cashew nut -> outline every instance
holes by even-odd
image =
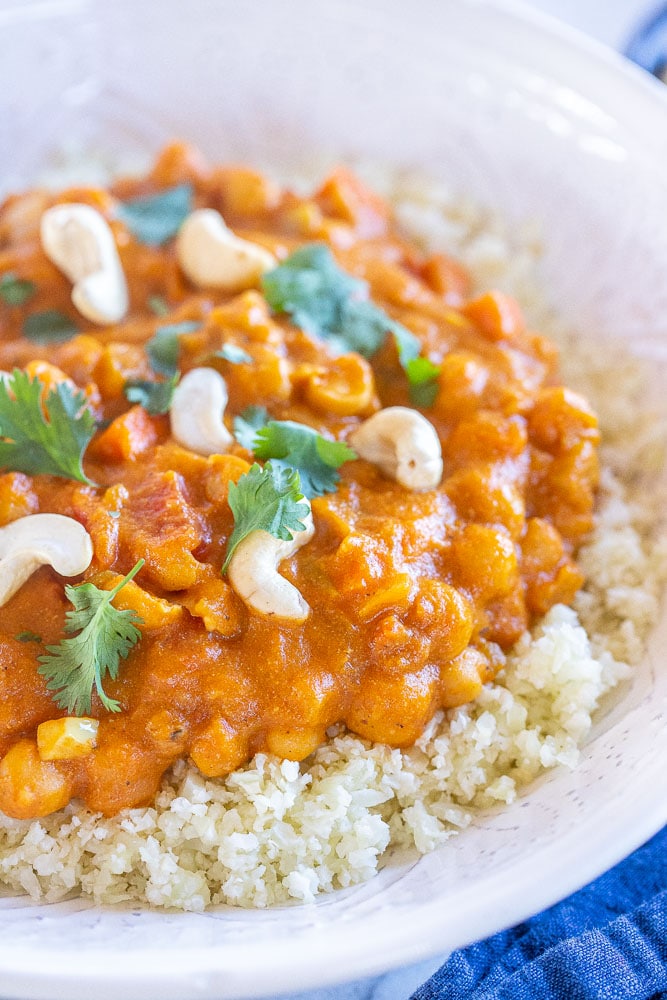
[[[41,221],[41,240],[43,251],[55,266],[73,283],[72,302],[83,316],[96,324],[111,324],[120,321],[126,314],[129,305],[127,285],[111,228],[99,211],[84,203],[68,203],[54,206],[43,213]]]
[[[359,456],[376,465],[388,476],[409,490],[418,491],[434,489],[440,482],[443,470],[440,441],[433,425],[417,411],[406,407],[397,406],[382,409],[365,421],[350,435],[349,442]]]
[[[39,566],[49,564],[59,574],[69,577],[83,573],[92,560],[93,550],[91,539],[84,527],[76,519],[56,514],[45,514],[26,515],[0,528],[0,606],[4,605],[20,588]]]
[[[276,266],[277,260],[270,252],[257,244],[237,237],[226,225],[220,213],[213,209],[205,208],[192,212],[181,226],[176,243],[177,257],[182,270],[192,283],[199,287],[217,288],[230,292],[240,291],[251,287],[257,283],[262,273]]]
[[[174,392],[170,409],[171,430],[174,437],[180,444],[202,455],[225,453],[233,441],[233,437],[223,423],[223,417],[228,398],[227,387],[224,379],[214,368],[202,367],[193,369],[182,378]]]
[[[280,563],[291,556],[312,538],[314,531],[311,509],[303,520],[305,530],[293,533],[290,541],[281,540],[262,530],[252,531],[241,541],[233,554],[228,567],[229,580],[234,590],[250,608],[262,614],[298,622],[304,621],[309,615],[310,607],[297,588],[277,572]]]

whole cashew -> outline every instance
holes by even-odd
[[[249,607],[261,614],[298,622],[304,621],[309,615],[310,607],[296,587],[278,573],[277,569],[281,562],[292,555],[312,538],[314,531],[311,510],[303,520],[306,527],[304,531],[294,532],[290,541],[281,540],[262,530],[251,531],[238,545],[231,558],[228,569],[229,580],[234,590]]]
[[[0,606],[4,605],[20,588],[39,566],[49,564],[59,574],[69,577],[83,573],[92,560],[93,550],[91,539],[84,527],[75,519],[61,515],[44,513],[25,516],[0,528]]]
[[[434,489],[440,482],[443,470],[440,441],[433,425],[417,411],[406,407],[396,406],[380,410],[361,424],[350,436],[349,441],[359,456],[376,465],[387,475],[409,490],[420,491]]]
[[[223,423],[223,417],[228,398],[226,383],[221,375],[213,368],[203,367],[192,369],[182,378],[174,392],[170,409],[170,418],[172,434],[179,443],[193,451],[203,455],[225,453],[233,441],[233,437]]]
[[[43,213],[41,220],[41,242],[44,253],[59,270],[73,283],[72,302],[83,316],[97,324],[110,324],[120,321],[126,314],[129,305],[127,285],[111,228],[99,211],[84,203],[68,203],[54,206]]]
[[[205,208],[192,212],[181,226],[176,243],[177,257],[182,270],[192,283],[201,288],[216,288],[231,292],[244,290],[257,283],[262,273],[276,266],[277,260],[270,252],[257,244],[237,237],[226,225],[220,213],[213,209]]]

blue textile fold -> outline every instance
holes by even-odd
[[[452,954],[444,966],[413,995],[412,1000],[656,1000],[667,995],[667,827],[619,865],[573,895],[526,922]]]
[[[625,51],[625,55],[656,76],[662,76],[667,69],[667,3],[652,13],[649,18],[640,25],[628,41]]]

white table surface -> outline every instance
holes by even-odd
[[[645,20],[659,4],[659,0],[526,0],[529,5],[563,21],[595,38],[606,45],[622,50],[635,28]],[[380,977],[297,994],[281,995],[281,1000],[408,1000],[414,990],[433,974],[445,961],[446,955],[440,955],[420,964],[388,973]],[[279,1000],[276,996],[265,1000]],[[133,998],[127,1000],[142,1000],[138,997]]]

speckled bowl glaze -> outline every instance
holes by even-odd
[[[109,158],[144,155],[174,134],[197,142],[210,157],[277,163],[287,169],[315,153],[322,160],[358,155],[438,177],[516,222],[536,218],[547,237],[541,276],[548,294],[567,319],[598,334],[602,349],[620,338],[654,359],[654,396],[663,398],[667,357],[667,90],[620,58],[517,6],[485,0],[422,0],[408,9],[400,0],[274,0],[259,7],[227,0],[163,0],[159,6],[124,0],[59,0],[49,5],[12,1],[2,6],[3,58],[0,67],[0,182],[5,189],[27,184],[60,149]],[[483,818],[447,846],[413,864],[392,863],[370,884],[323,898],[315,905],[260,912],[221,910],[200,915],[94,909],[79,901],[50,906],[31,905],[20,899],[0,900],[0,990],[5,996],[37,1000],[249,998],[360,977],[468,943],[532,914],[570,893],[627,854],[667,822],[666,778],[667,618],[664,614],[627,695],[600,719],[577,771],[551,773],[511,807]]]

